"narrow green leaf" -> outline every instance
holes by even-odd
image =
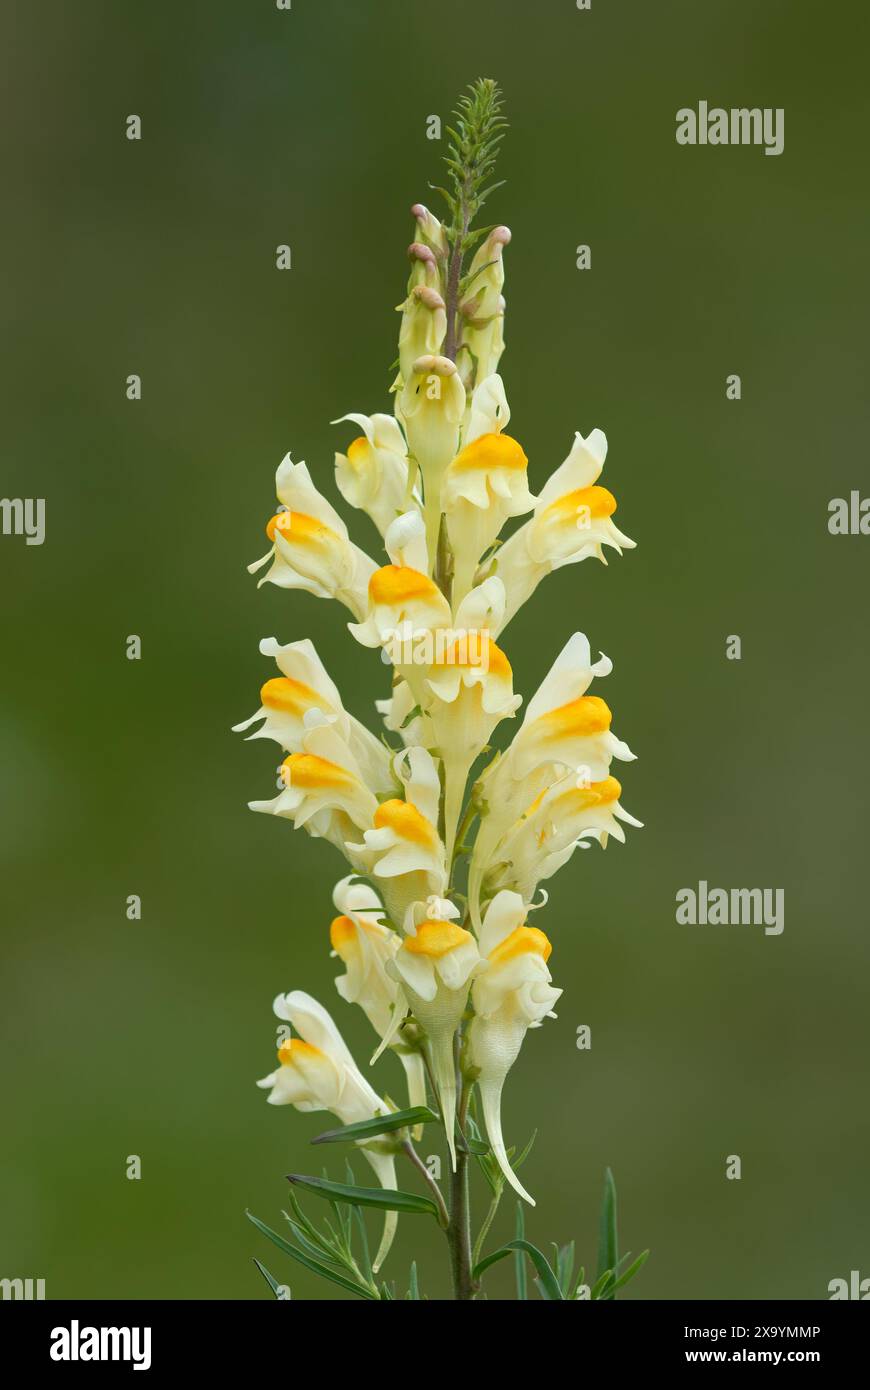
[[[361,1271],[369,1283],[374,1283],[374,1279],[367,1233],[363,1213],[361,1207],[353,1206],[352,1210],[353,1220],[359,1235],[361,1252],[360,1259]],[[349,1161],[345,1163],[346,1173],[349,1184],[356,1186],[356,1180],[354,1172]]]
[[[514,1171],[518,1170],[527,1159],[531,1151],[537,1136],[537,1129],[532,1134],[529,1140],[518,1157],[514,1160],[511,1153],[510,1155],[511,1165]]]
[[[613,1270],[605,1270],[599,1276],[593,1285],[590,1291],[590,1300],[596,1300],[607,1299],[610,1295],[606,1291],[609,1287],[613,1279]]]
[[[360,1261],[363,1275],[370,1281],[374,1281],[368,1237],[361,1208],[353,1207],[354,1217],[359,1233],[361,1250]]]
[[[370,1301],[376,1301],[377,1294],[354,1280],[309,1257],[295,1247],[249,1212],[246,1212],[248,1219],[281,1250],[309,1270],[359,1296]]]
[[[572,1241],[557,1251],[556,1271],[563,1297],[567,1297],[570,1289],[575,1258],[575,1243]]]
[[[306,1252],[318,1261],[324,1260],[342,1267],[345,1262],[338,1257],[334,1247],[327,1243],[325,1239],[321,1237],[316,1243],[308,1238],[305,1232],[285,1211],[283,1214],[290,1228],[298,1245]]]
[[[542,1252],[535,1246],[522,1238],[508,1243],[476,1265],[472,1277],[477,1278],[489,1267],[512,1252],[520,1252],[520,1259],[526,1254],[531,1259],[539,1279],[543,1296],[551,1301],[564,1301],[562,1292],[555,1274]]]
[[[461,1132],[457,1128],[456,1135],[456,1146],[458,1151],[468,1153],[477,1157],[486,1157],[491,1153],[490,1145],[484,1141],[466,1136],[462,1136]]]
[[[284,1301],[281,1296],[281,1287],[265,1266],[255,1257],[253,1261],[260,1272],[272,1290],[275,1297],[279,1301]]]
[[[568,1298],[571,1301],[576,1301],[577,1291],[580,1286],[585,1283],[585,1267],[581,1265],[573,1280],[569,1291]]]
[[[340,1222],[341,1226],[342,1239],[341,1244],[345,1252],[349,1253],[352,1239],[352,1208],[343,1203],[337,1205],[338,1218]]]
[[[291,1184],[331,1201],[339,1200],[353,1205],[374,1207],[383,1210],[392,1210],[406,1214],[430,1214],[438,1219],[438,1212],[434,1202],[430,1199],[421,1195],[393,1189],[376,1189],[352,1186],[306,1175],[291,1174],[286,1177]]]
[[[599,1227],[597,1280],[606,1271],[614,1271],[618,1263],[617,1208],[617,1199],[615,1183],[610,1167],[605,1170],[605,1180]],[[613,1297],[610,1292],[607,1297]]]
[[[409,1290],[407,1296],[408,1300],[415,1301],[420,1301],[420,1297],[416,1262],[412,1262],[410,1270]]]
[[[368,1138],[373,1138],[403,1128],[437,1121],[438,1117],[432,1110],[425,1106],[421,1106],[392,1113],[325,1132],[313,1139],[310,1143],[317,1144],[344,1142],[355,1142]]]
[[[646,1250],[641,1254],[615,1282],[610,1292],[611,1296],[618,1289],[625,1286],[639,1271],[648,1258],[650,1251]]]
[[[324,1244],[324,1238],[304,1212],[295,1193],[291,1190],[289,1194],[289,1202],[296,1223],[315,1244]],[[290,1217],[284,1213],[286,1219],[293,1224]]]

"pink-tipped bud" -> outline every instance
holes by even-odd
[[[411,209],[411,213],[417,220],[418,234],[421,241],[432,248],[435,254],[439,259],[444,260],[448,253],[448,244],[445,230],[438,218],[422,203],[415,203]]]
[[[417,285],[412,291],[412,296],[421,302],[425,307],[431,311],[442,310],[446,308],[445,301],[439,292],[430,286],[422,285]]]
[[[411,260],[418,260],[430,264],[434,267],[436,263],[433,251],[427,246],[419,242],[414,242],[409,245],[407,254]]]

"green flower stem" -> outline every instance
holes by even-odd
[[[500,1183],[492,1198],[487,1212],[475,1242],[472,1257],[472,1268],[476,1267],[482,1255],[485,1241],[497,1212],[504,1189],[504,1184]]]
[[[449,1224],[449,1216],[443,1196],[437,1183],[420,1157],[411,1141],[406,1139],[402,1146],[402,1150],[423,1178],[431,1191],[439,1211],[439,1223],[445,1231]]]
[[[467,1149],[461,1147],[457,1153],[457,1169],[451,1173],[450,1220],[447,1230],[447,1238],[450,1251],[451,1270],[455,1301],[470,1301],[474,1299],[477,1289],[472,1277],[471,1233],[468,1166],[469,1156]],[[464,1137],[469,1097],[469,1089],[463,1077],[457,1116],[457,1122]]]
[[[463,847],[465,837],[478,813],[478,808],[471,797],[467,804],[461,821],[457,829],[451,865],[451,879],[457,856]]]
[[[464,244],[470,228],[471,212],[467,197],[468,179],[463,190],[461,210],[461,230],[452,247],[448,267],[445,302],[447,322],[447,330],[443,352],[444,356],[455,362],[460,342],[459,307],[459,289],[461,278]]]

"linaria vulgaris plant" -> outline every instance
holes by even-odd
[[[523,1202],[535,1205],[516,1172],[528,1151],[506,1148],[501,1117],[503,1085],[529,1030],[542,1026],[562,992],[551,983],[549,939],[529,918],[547,899],[539,886],[589,841],[625,840],[621,822],[639,825],[623,808],[610,762],[634,757],[611,731],[611,709],[587,687],[612,669],[606,656],[594,661],[584,634],[571,635],[531,702],[506,752],[492,751],[493,731],[521,707],[501,638],[508,622],[551,570],[635,544],[614,525],[615,498],[598,483],[607,447],[602,431],[576,435],[568,456],[534,497],[528,487],[526,453],[509,431],[510,412],[498,367],[504,344],[503,253],[511,235],[505,226],[472,225],[496,185],[490,181],[505,126],[496,83],[480,79],[460,101],[450,139],[444,223],[418,203],[407,294],[402,305],[392,414],[349,414],[340,421],[358,432],[336,459],[336,484],[346,503],[367,513],[382,537],[389,562],[379,565],[351,541],[343,520],[314,484],[305,463],[285,458],[277,471],[278,509],[268,523],[269,552],[249,568],[277,586],[337,600],[351,611],[351,637],[392,664],[392,688],[377,708],[385,730],[378,736],[347,712],[311,641],[260,643],[280,672],[263,685],[252,738],[272,738],[285,750],[277,797],[251,805],[333,844],[351,869],[335,886],[331,946],[346,970],[335,982],[343,1000],[361,1007],[379,1040],[372,1061],[389,1049],[406,1071],[407,1106],[399,1108],[365,1079],[326,1008],[300,989],[277,997],[273,1010],[286,1026],[276,1069],[259,1082],[271,1104],[332,1112],[342,1124],[313,1142],[350,1144],[370,1166],[378,1186],[359,1186],[349,1165],[340,1180],[292,1174],[286,1236],[250,1219],[291,1258],[363,1299],[395,1298],[397,1285],[381,1275],[400,1215],[430,1217],[445,1230],[455,1298],[479,1298],[487,1267],[511,1253],[516,1263],[518,1297],[527,1297],[528,1261],[542,1298],[613,1298],[646,1257],[623,1269],[616,1250],[616,1189],[606,1175],[597,1278],[587,1284],[569,1243],[550,1262],[524,1235]],[[506,1185],[518,1194],[516,1241],[487,1253],[487,1236]],[[416,1148],[425,1125],[443,1130],[448,1190],[443,1194],[437,1162],[424,1162]],[[489,1187],[490,1207],[475,1230],[469,1203],[469,1164],[478,1163]],[[386,1212],[379,1250],[370,1260],[362,1211],[367,1205]],[[300,1191],[331,1203],[331,1218],[321,1226],[304,1213]],[[413,1191],[398,1186],[398,1161],[405,1161]],[[421,1298],[415,1261],[405,1296]],[[277,1296],[284,1287],[257,1261]],[[502,528],[525,516],[503,543]]]

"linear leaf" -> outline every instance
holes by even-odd
[[[281,1287],[265,1266],[255,1256],[253,1261],[260,1272],[272,1290],[275,1297],[278,1301],[286,1301],[281,1298]]]
[[[376,1293],[348,1277],[314,1259],[307,1256],[267,1226],[251,1213],[246,1212],[248,1219],[281,1250],[309,1270],[359,1296],[370,1301],[377,1301]]]
[[[473,1155],[476,1157],[485,1157],[489,1155],[491,1151],[490,1146],[487,1142],[467,1136],[463,1136],[457,1127],[456,1134],[456,1146],[459,1151]]]
[[[537,1136],[537,1130],[535,1130],[518,1157],[514,1159],[511,1152],[509,1156],[512,1167],[515,1171],[519,1169],[529,1156]]]
[[[605,1180],[599,1227],[597,1281],[607,1271],[614,1271],[618,1263],[617,1209],[617,1200],[615,1182],[610,1167],[605,1170]],[[612,1290],[606,1296],[612,1298]]]
[[[613,1270],[604,1270],[592,1286],[590,1292],[590,1299],[596,1301],[605,1299],[609,1296],[606,1292],[611,1284],[613,1279]]]
[[[610,1291],[611,1294],[628,1283],[639,1271],[645,1262],[651,1252],[647,1250],[640,1255],[616,1281]]]
[[[476,1280],[487,1268],[512,1252],[522,1252],[530,1258],[536,1270],[543,1294],[549,1301],[564,1301],[561,1289],[555,1274],[542,1252],[534,1245],[523,1239],[518,1239],[507,1244],[480,1262],[475,1267],[473,1275]]]
[[[331,1201],[337,1200],[360,1206],[367,1206],[409,1214],[428,1214],[438,1218],[438,1211],[432,1199],[417,1194],[395,1189],[368,1188],[352,1186],[306,1175],[291,1174],[286,1177],[295,1186]]]
[[[572,1241],[557,1251],[556,1268],[560,1286],[564,1297],[568,1295],[570,1289],[575,1258],[575,1243]]]
[[[344,1262],[338,1256],[334,1248],[326,1243],[325,1239],[317,1244],[308,1239],[303,1229],[285,1212],[284,1217],[288,1223],[299,1246],[313,1258],[319,1261],[324,1260],[328,1263],[335,1264],[342,1268]]]
[[[398,1111],[325,1132],[313,1139],[312,1144],[344,1142],[356,1142],[365,1138],[374,1137],[403,1128],[437,1121],[438,1117],[432,1110],[423,1105],[402,1111]]]

